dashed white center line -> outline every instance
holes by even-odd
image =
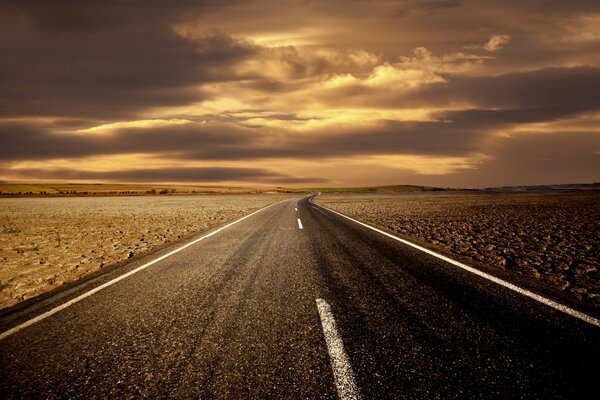
[[[324,299],[317,299],[316,302],[321,321],[325,339],[329,354],[333,371],[335,383],[339,398],[343,400],[350,399],[360,399],[361,397],[355,382],[354,374],[350,364],[349,359],[345,351],[342,340],[337,330],[334,318],[331,311],[330,305]]]
[[[303,229],[303,226],[301,221],[298,217],[297,221],[298,223],[299,229]]]
[[[295,209],[296,213],[298,210],[296,207]]]

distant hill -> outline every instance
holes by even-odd
[[[488,188],[482,189],[483,191],[504,192],[516,192],[539,191],[549,191],[572,190],[600,190],[600,182],[596,183],[586,184],[566,184],[544,185],[513,186],[507,186]]]
[[[127,195],[153,195],[176,194],[219,194],[282,193],[309,193],[313,192],[332,193],[390,193],[435,191],[454,190],[431,187],[412,185],[398,185],[363,187],[329,188],[292,188],[278,187],[274,189],[266,187],[260,188],[198,185],[124,184],[92,184],[70,183],[47,183],[42,184],[30,183],[0,183],[0,196],[20,197],[41,196],[104,196]]]
[[[278,187],[276,191],[290,193],[308,193],[312,192],[331,193],[387,193],[410,192],[435,191],[439,191],[452,190],[450,189],[446,189],[433,187],[410,185],[390,185],[388,186],[358,187],[334,188],[288,188]]]

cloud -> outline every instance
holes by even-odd
[[[511,37],[507,35],[493,35],[483,46],[484,49],[490,52],[496,52],[504,48],[510,41]]]
[[[474,158],[469,168],[455,168],[437,176],[426,169],[422,171],[408,170],[405,164],[398,162],[381,167],[365,164],[356,165],[350,164],[344,170],[361,177],[357,184],[367,183],[381,185],[399,183],[425,185],[441,187],[488,187],[510,185],[552,184],[565,183],[588,183],[600,181],[600,133],[596,131],[530,131],[515,133],[509,136],[498,136],[487,147],[488,155],[484,158]],[[416,161],[426,163],[429,158],[423,158]],[[377,171],[377,174],[370,174],[369,171]]]
[[[139,127],[125,127],[110,129],[103,134],[63,132],[56,132],[49,128],[48,124],[28,124],[11,122],[0,124],[0,141],[4,144],[0,148],[0,159],[8,160],[45,159],[99,155],[138,153],[169,154],[175,155],[192,149],[234,147],[243,146],[253,141],[254,133],[253,129],[225,123],[206,124],[192,121],[186,123],[166,124],[149,128]]]
[[[382,63],[381,57],[377,55],[363,50],[349,49],[307,48],[291,46],[266,47],[261,46],[256,46],[256,53],[239,64],[236,68],[237,74],[243,78],[253,78],[257,79],[266,78],[270,80],[283,80],[309,78],[335,74],[362,74],[369,73],[373,68]]]
[[[454,52],[437,56],[424,47],[420,47],[413,50],[412,56],[403,56],[399,57],[399,61],[395,66],[400,69],[411,69],[424,70],[439,73],[445,73],[449,74],[464,73],[471,71],[478,67],[482,66],[488,58],[483,56],[471,54],[467,54],[460,52]]]
[[[10,3],[0,9],[0,13],[8,20],[17,20],[1,28],[0,52],[11,55],[0,60],[0,74],[3,78],[0,83],[0,116],[57,116],[99,119],[120,119],[136,115],[152,107],[180,105],[202,100],[205,95],[197,88],[203,83],[234,79],[231,67],[254,52],[247,42],[222,33],[211,33],[192,40],[181,37],[173,29],[174,22],[185,16],[186,12],[203,12],[203,7],[191,7],[192,2],[183,2],[173,6],[170,2],[158,1],[148,2],[141,8],[118,1],[97,3],[61,1],[46,4],[42,2],[25,1]]]
[[[498,138],[490,152],[490,159],[475,169],[461,173],[461,176],[451,174],[445,177],[463,186],[472,187],[543,184],[573,183],[596,182],[600,180],[600,133],[596,131],[559,131],[555,132],[529,132]]]
[[[460,5],[461,1],[459,0],[409,0],[404,2],[404,4],[399,7],[396,12],[395,15],[399,17],[404,16],[410,13],[421,12],[425,12],[430,13],[435,12],[439,10],[443,10],[456,7]]]
[[[142,170],[149,159],[168,170],[179,169],[180,176],[189,176],[182,168],[246,168],[246,162],[268,174],[247,175],[246,180],[295,179],[299,182],[306,178],[288,173],[294,164],[309,168],[313,162],[337,162],[338,167],[366,159],[374,163],[364,173],[379,174],[374,165],[421,165],[418,170],[441,171],[459,182],[449,171],[473,169],[489,156],[510,160],[510,153],[497,151],[494,138],[522,134],[543,125],[562,124],[561,135],[581,131],[581,121],[600,112],[600,45],[597,39],[598,3],[594,0],[505,1],[409,0],[400,2],[353,0],[268,2],[263,0],[236,1],[134,1],[10,0],[0,3],[0,51],[7,56],[0,59],[0,158],[10,172],[29,168],[31,176],[43,162],[68,176],[77,176],[67,168],[80,162],[82,171],[91,174],[104,160],[117,172]],[[575,139],[589,143],[589,137],[576,134]],[[227,178],[214,169],[214,176]],[[156,170],[153,177],[163,179]]]
[[[134,169],[126,170],[94,171],[67,169],[46,169],[24,168],[12,169],[4,171],[0,170],[0,174],[4,173],[12,177],[25,180],[29,179],[87,181],[142,182],[194,182],[198,183],[209,182],[221,182],[225,181],[232,182],[249,181],[267,183],[327,183],[328,179],[316,177],[295,177],[263,169],[253,168],[209,167],[177,168],[167,168],[156,169]]]
[[[436,87],[422,87],[410,96],[423,104],[463,102],[471,104],[471,108],[430,111],[429,120],[403,121],[388,119],[319,125],[300,131],[291,128],[263,126],[252,116],[261,115],[264,119],[302,124],[311,122],[298,115],[255,110],[231,114],[228,118],[196,121],[183,119],[126,121],[85,128],[61,123],[29,123],[13,120],[0,123],[0,158],[7,166],[5,178],[25,179],[25,170],[30,180],[39,172],[38,179],[80,179],[132,181],[136,179],[185,181],[192,178],[181,165],[199,163],[228,168],[240,168],[240,164],[251,162],[270,173],[265,175],[251,174],[238,178],[252,181],[300,183],[334,179],[335,175],[299,177],[284,172],[297,163],[343,160],[348,164],[370,159],[370,171],[378,171],[373,165],[393,165],[406,171],[417,164],[421,175],[444,173],[453,182],[466,182],[467,175],[455,176],[452,171],[474,169],[487,171],[491,179],[495,173],[486,165],[499,157],[508,163],[511,159],[511,152],[499,152],[493,144],[498,137],[516,136],[541,124],[560,123],[562,135],[567,135],[565,119],[571,119],[571,126],[575,126],[578,116],[600,111],[600,98],[594,89],[600,81],[600,70],[593,68],[580,68],[552,69],[496,76],[448,76],[448,82]],[[145,157],[145,162],[121,162],[115,171],[102,171],[94,175],[86,165],[90,157],[141,155]],[[48,175],[27,165],[33,161],[73,160],[81,159],[82,175],[58,168]],[[120,172],[136,170],[153,159],[168,172],[176,168],[180,174],[160,175],[159,170],[151,170],[148,175]],[[389,97],[387,106],[410,100]],[[472,176],[471,181],[487,186],[483,179]],[[215,170],[214,179],[227,177]],[[372,91],[368,96],[380,96],[381,92]],[[573,140],[584,140],[580,134]],[[586,163],[584,168],[589,168],[594,163]]]
[[[0,125],[0,139],[4,145],[0,148],[0,160],[10,161],[29,160],[44,160],[112,155],[143,154],[169,159],[226,161],[287,158],[302,159],[315,159],[333,157],[351,157],[364,155],[415,154],[450,155],[463,155],[477,150],[477,138],[486,134],[490,127],[498,127],[517,118],[506,112],[482,111],[472,111],[445,113],[438,116],[441,120],[416,122],[384,121],[357,125],[333,126],[312,130],[309,135],[285,129],[258,127],[244,127],[233,123],[180,121],[159,123],[140,122],[138,127],[132,127],[133,123],[120,123],[76,133],[45,131],[46,125],[30,125],[7,123]]]
[[[430,97],[440,94],[463,100],[481,107],[497,108],[542,109],[548,110],[548,117],[552,119],[552,114],[575,113],[596,110],[600,109],[600,93],[595,89],[600,83],[600,68],[590,67],[578,67],[574,68],[551,68],[532,71],[513,73],[498,76],[456,77],[450,80],[448,85],[437,93],[429,92]]]
[[[596,89],[600,83],[600,68],[592,67],[577,67],[573,68],[552,68],[523,72],[518,72],[494,76],[477,75],[473,76],[458,74],[436,74],[438,81],[433,84],[423,84],[416,90],[408,92],[392,85],[375,90],[367,85],[346,85],[331,93],[323,92],[319,98],[328,106],[364,107],[395,108],[400,107],[409,108],[428,107],[436,109],[443,108],[474,108],[540,110],[546,110],[548,119],[552,119],[570,114],[582,113],[600,109],[600,95]]]

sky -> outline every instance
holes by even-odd
[[[197,1],[57,0],[3,0],[0,9],[0,180],[8,182],[135,182],[308,187],[408,184],[444,187],[482,187],[535,184],[600,182],[600,3],[596,0],[407,0],[403,1],[375,0],[220,0]]]

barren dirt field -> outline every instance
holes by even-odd
[[[596,191],[558,193],[498,193],[456,192],[388,194],[323,194],[315,200],[321,204],[363,221],[403,236],[442,247],[448,253],[470,258],[475,261],[533,277],[563,291],[579,300],[600,308],[600,193]]]
[[[67,282],[73,281],[98,270],[192,234],[219,225],[267,205],[294,196],[279,194],[260,194],[254,195],[166,196],[80,198],[11,198],[0,199],[0,308],[4,308],[53,289]]]

